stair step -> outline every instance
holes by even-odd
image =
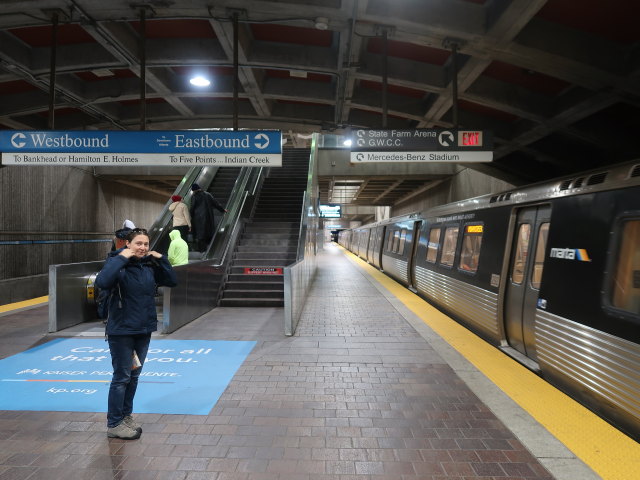
[[[297,241],[298,236],[293,234],[279,233],[268,233],[251,232],[247,233],[243,233],[242,240],[249,239],[276,240],[290,240]]]
[[[254,282],[276,284],[283,284],[284,279],[284,275],[282,274],[256,275],[240,273],[231,273],[228,277],[228,283],[239,283]]]
[[[265,266],[272,267],[277,267],[282,268],[294,262],[296,257],[294,256],[290,259],[236,259],[232,260],[232,268],[241,267],[245,268],[256,267],[261,267]]]
[[[288,220],[292,221],[300,219],[300,213],[284,213],[276,211],[263,211],[265,212],[256,211],[254,218],[254,221],[260,221],[260,219],[268,220],[270,221],[274,219]]]
[[[225,289],[223,296],[223,298],[241,298],[264,299],[262,298],[271,299],[276,299],[283,298],[284,294],[284,289],[280,290],[263,290],[245,289],[241,290],[237,289]]]
[[[263,245],[247,243],[248,244],[239,244],[236,249],[237,252],[255,253],[268,252],[276,252],[281,253],[285,251],[288,251],[292,253],[296,252],[297,248],[297,244],[291,244],[287,243],[280,245]],[[266,248],[271,247],[273,248]]]
[[[299,228],[299,222],[260,222],[259,228],[263,228],[267,227],[270,228]],[[255,224],[248,222],[245,227],[245,230]]]
[[[251,250],[263,248],[276,248],[276,246],[278,250],[297,250],[297,241],[279,240],[271,240],[252,239],[248,240],[243,240],[239,246],[246,247]]]
[[[250,261],[256,259],[271,259],[275,260],[276,259],[287,260],[295,256],[295,249],[293,252],[279,251],[259,252],[247,252],[243,251],[234,253],[234,259],[239,260],[245,260]]]
[[[284,307],[284,299],[265,299],[267,298],[259,299],[241,298],[227,299],[223,298],[220,302],[220,307]]]
[[[228,281],[226,284],[225,289],[229,292],[241,290],[264,290],[284,292],[284,283],[268,282],[247,282],[249,281],[243,282]],[[254,278],[262,276],[256,275],[250,275]]]
[[[291,227],[279,228],[267,226],[253,225],[245,227],[245,233],[266,233],[283,234],[294,235],[299,232],[299,227]]]

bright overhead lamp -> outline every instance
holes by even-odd
[[[352,141],[351,139],[347,139],[343,141],[343,145],[347,147],[351,147],[352,145]]]
[[[111,70],[106,68],[101,68],[103,69],[95,69],[91,71],[95,76],[100,77],[107,77],[114,76],[114,74]]]
[[[188,81],[193,85],[199,87],[206,87],[210,85],[212,83],[208,79],[202,76],[196,76],[192,78]]]
[[[327,30],[329,25],[329,19],[325,17],[317,17],[315,20],[315,28],[319,30]]]

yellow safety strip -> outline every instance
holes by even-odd
[[[640,444],[621,432],[517,362],[506,355],[429,304],[423,299],[350,252],[343,250],[353,262],[382,285],[512,399],[532,416],[579,458],[605,480],[634,480],[640,478]]]
[[[33,306],[37,306],[48,302],[48,296],[44,296],[28,300],[13,303],[2,305],[0,305],[0,313],[3,313],[24,308]]]

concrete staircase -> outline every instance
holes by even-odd
[[[310,149],[285,149],[283,153],[283,167],[272,167],[262,186],[252,220],[246,224],[239,242],[233,254],[233,258],[220,306],[237,307],[284,307],[284,277],[282,272],[284,267],[295,262],[299,231],[303,197],[307,182],[307,174]]]

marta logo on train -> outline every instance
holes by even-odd
[[[569,260],[575,260],[587,262],[591,262],[591,260],[586,250],[587,249],[567,248],[552,248],[550,252],[550,257],[555,258]]]

